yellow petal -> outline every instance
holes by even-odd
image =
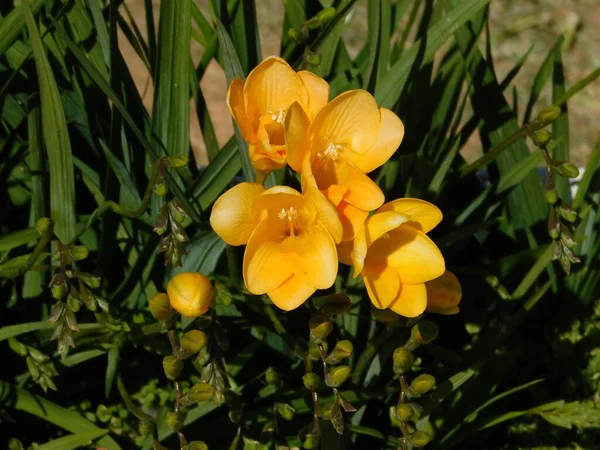
[[[294,272],[294,267],[292,259],[282,251],[281,242],[273,239],[272,229],[268,221],[264,220],[256,227],[249,240],[245,251],[243,263],[243,276],[246,286],[251,293],[258,295],[264,294],[272,291],[282,285],[284,281],[291,277]]]
[[[448,315],[459,313],[458,305],[462,297],[462,289],[459,281],[452,272],[446,271],[443,275],[431,281],[425,283],[427,291],[427,312]]]
[[[327,82],[322,78],[309,71],[304,70],[298,72],[298,75],[302,81],[308,93],[308,105],[307,114],[312,120],[317,114],[327,103],[329,99],[330,88]]]
[[[246,80],[244,88],[244,95],[247,113],[250,121],[253,125],[257,124],[261,116],[268,114],[277,114],[281,111],[286,111],[294,102],[298,102],[305,110],[308,102],[308,94],[301,79],[285,60],[278,57],[269,57],[261,62],[258,66],[251,71]]]
[[[348,265],[352,265],[351,253],[353,248],[353,241],[343,241],[337,245],[338,255],[338,260],[343,264]]]
[[[338,263],[336,246],[334,241],[328,231],[318,224],[308,231],[308,232],[294,238],[285,239],[285,248],[289,250],[287,255],[295,255],[289,259],[295,260],[294,265],[294,273],[300,277],[304,283],[318,289],[326,289],[332,286],[335,281],[338,269]]]
[[[235,78],[230,85],[227,92],[226,102],[230,112],[237,124],[243,137],[248,142],[253,144],[256,143],[256,136],[251,123],[247,115],[243,91],[244,87],[244,81],[239,78]]]
[[[398,277],[398,273],[390,267],[383,265],[366,264],[362,273],[367,292],[372,303],[376,307],[380,309],[387,308],[394,300],[397,296],[400,289],[400,281]]]
[[[315,149],[323,152],[331,143],[341,146],[350,151],[364,153],[372,148],[378,137],[380,124],[380,114],[374,98],[367,92],[363,90],[352,90],[339,95],[325,106],[315,118],[310,127],[309,134],[313,139]]]
[[[427,233],[437,226],[441,221],[443,217],[441,210],[433,204],[423,200],[411,198],[402,198],[384,204],[377,212],[391,211],[395,211],[409,218],[407,224],[425,233]]]
[[[257,224],[250,213],[252,204],[261,194],[265,192],[265,188],[261,185],[256,183],[241,183],[228,190],[218,198],[213,207],[211,212],[210,221],[211,226],[216,233],[227,243],[234,246],[246,244]]]
[[[303,159],[308,150],[307,132],[310,122],[308,117],[298,102],[294,102],[290,107],[285,118],[285,139],[287,147],[287,161],[291,168],[297,172],[301,171]]]
[[[359,230],[363,225],[365,221],[369,216],[369,212],[356,207],[353,205],[343,200],[336,207],[342,225],[343,233],[341,240],[344,241],[350,241],[354,239]]]
[[[289,279],[284,282],[280,287],[268,293],[269,297],[274,304],[281,309],[287,311],[293,310],[303,304],[316,290],[316,289],[303,283],[299,276],[292,275]]]
[[[391,304],[389,308],[398,314],[410,318],[418,316],[424,312],[427,304],[427,291],[424,284],[416,284],[412,285],[408,284],[401,284],[399,293],[396,299]]]
[[[381,122],[377,139],[373,147],[364,153],[349,152],[347,156],[359,169],[365,173],[369,173],[384,164],[394,153],[398,148],[404,136],[404,126],[398,116],[388,109],[382,108],[380,110]]]

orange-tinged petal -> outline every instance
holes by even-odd
[[[287,161],[290,167],[297,172],[301,171],[303,159],[308,150],[307,132],[310,122],[308,117],[298,102],[294,102],[290,107],[285,118],[285,139],[287,147]]]
[[[316,116],[309,129],[309,134],[313,139],[315,149],[322,152],[332,143],[358,153],[364,153],[372,148],[378,137],[380,124],[380,114],[374,98],[365,90],[352,90],[339,95],[326,105]]]
[[[346,265],[352,265],[351,255],[353,247],[353,241],[343,241],[337,245],[338,255],[338,260],[342,263]]]
[[[356,207],[346,201],[342,201],[337,205],[336,209],[339,215],[343,229],[342,241],[349,241],[355,238],[358,231],[363,225],[365,221],[369,216],[369,212]]]
[[[294,272],[294,261],[283,250],[281,246],[281,241],[273,239],[272,227],[270,226],[269,221],[266,220],[259,223],[249,239],[248,244],[245,251],[243,263],[243,276],[246,286],[251,293],[258,295],[264,294],[272,291],[282,285],[284,281],[291,277]]]
[[[330,89],[329,84],[324,79],[309,71],[304,70],[297,72],[308,93],[308,97],[307,114],[312,120],[317,114],[327,103],[329,99]]]
[[[448,315],[459,313],[458,305],[462,297],[462,289],[459,281],[452,272],[446,271],[443,275],[431,281],[425,283],[427,291],[427,312]]]
[[[427,291],[424,284],[401,284],[399,293],[396,299],[390,304],[389,308],[398,314],[410,318],[418,316],[424,312],[427,304]]]
[[[337,185],[330,185],[327,189],[323,190],[323,193],[327,198],[330,202],[337,206],[341,203],[344,197],[348,191],[348,187]]]
[[[303,108],[307,108],[308,94],[301,79],[285,60],[278,57],[269,57],[264,60],[248,74],[244,88],[244,97],[248,116],[255,129],[261,116],[268,114],[277,114],[288,109],[293,102],[299,102]]]
[[[363,172],[368,173],[383,165],[394,153],[398,148],[404,136],[404,126],[398,116],[388,109],[383,108],[379,109],[381,120],[378,137],[373,147],[364,153],[348,152],[347,157]]]
[[[243,92],[244,86],[244,81],[239,78],[235,78],[230,85],[227,92],[226,102],[231,114],[238,126],[242,135],[246,141],[253,144],[256,143],[256,136],[251,123],[247,115],[245,101]]]
[[[441,210],[434,205],[424,200],[411,198],[402,198],[384,204],[377,212],[394,211],[409,217],[407,224],[416,228],[425,233],[427,233],[437,226],[441,221],[443,217]]]
[[[282,310],[289,311],[298,307],[304,303],[316,290],[316,289],[302,282],[301,278],[295,275],[293,275],[276,289],[267,294],[273,303]]]
[[[397,271],[390,267],[384,265],[366,264],[362,272],[363,279],[370,299],[374,306],[380,309],[387,308],[394,300],[397,296],[400,289],[400,282]]]
[[[265,188],[261,185],[256,183],[240,183],[227,191],[217,199],[211,211],[210,222],[212,228],[222,239],[230,245],[236,246],[246,244],[257,224],[250,211],[253,203],[261,194],[265,192]]]
[[[401,283],[417,284],[432,280],[443,274],[445,270],[445,262],[440,250],[426,234],[408,225],[403,224],[372,244],[368,251],[368,257],[380,262],[384,262],[398,270]]]
[[[290,250],[289,254],[295,253],[297,256],[294,266],[294,273],[302,278],[303,282],[317,289],[326,289],[332,286],[335,281],[338,269],[338,259],[335,243],[328,231],[318,223],[306,233],[294,238],[287,239],[285,243]]]

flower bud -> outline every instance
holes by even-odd
[[[562,225],[561,228],[561,232],[560,237],[561,241],[567,249],[572,250],[576,248],[578,244],[577,243],[573,237],[571,233],[566,226]]]
[[[188,444],[188,446],[187,450],[209,450],[208,446],[205,442],[201,441],[193,441]]]
[[[418,448],[423,447],[429,443],[430,441],[430,436],[426,433],[422,431],[415,431],[411,436],[410,434],[409,440],[410,442],[413,446]]]
[[[89,256],[89,252],[87,248],[83,246],[75,246],[70,250],[70,254],[74,261],[80,261],[85,259]]]
[[[176,200],[173,200],[168,202],[169,211],[171,216],[177,224],[179,224],[184,228],[188,226],[191,222],[190,218],[186,211],[182,208]],[[183,242],[188,239],[178,239]],[[172,223],[172,227],[175,228]]]
[[[281,380],[281,376],[274,368],[270,367],[266,370],[265,376],[266,382],[271,385],[278,386],[281,384],[282,378]]]
[[[80,280],[82,281],[88,286],[93,289],[96,289],[100,287],[101,283],[101,278],[87,273],[81,273],[78,275]]]
[[[338,342],[332,351],[325,360],[329,364],[335,364],[339,363],[343,359],[348,358],[352,355],[353,351],[353,345],[351,341],[347,340],[343,340]]]
[[[551,208],[548,223],[548,233],[551,238],[555,240],[560,237],[560,229],[559,225],[560,225],[557,213],[555,208]]]
[[[172,355],[163,357],[163,367],[165,375],[168,379],[172,381],[177,379],[180,375],[184,365],[183,361]]]
[[[288,36],[295,42],[299,44],[301,44],[305,42],[308,38],[308,34],[302,29],[295,28],[291,28],[288,32]]]
[[[276,402],[275,407],[279,415],[283,418],[288,421],[292,420],[295,414],[295,409],[290,405],[286,403],[282,403]]]
[[[206,347],[207,343],[207,336],[203,331],[199,330],[190,330],[183,335],[180,341],[181,347],[185,350],[192,353],[196,353]]]
[[[318,389],[320,385],[320,378],[317,374],[313,373],[306,373],[302,378],[305,388],[309,390],[314,391]]]
[[[27,356],[29,352],[28,351],[28,347],[24,344],[20,342],[13,337],[12,337],[8,339],[8,341],[9,347],[16,353],[20,356],[23,357]]]
[[[215,293],[212,285],[210,281],[206,276],[199,273],[187,272],[183,272],[172,277],[167,286],[167,291],[171,306],[175,310],[185,317],[199,317],[205,313],[214,299]]]
[[[307,434],[304,439],[303,442],[303,447],[308,450],[317,449],[319,445],[319,435],[315,434]]]
[[[174,168],[178,168],[186,166],[188,162],[189,158],[185,155],[179,154],[175,154],[164,158],[164,162],[166,167]]]
[[[560,107],[554,105],[550,105],[544,108],[537,114],[536,120],[540,122],[545,125],[550,124],[560,116],[561,112]]]
[[[424,344],[428,344],[437,338],[439,332],[438,328],[436,324],[430,321],[425,320],[418,323],[412,327],[411,332],[411,338],[412,342],[419,345]]]
[[[168,191],[168,187],[164,180],[165,179],[158,181],[153,185],[152,190],[153,188],[154,193],[160,197],[164,197],[167,195]]]
[[[413,417],[415,413],[415,411],[413,407],[409,404],[401,404],[396,407],[396,415],[399,420],[406,422],[406,421],[410,421]]]
[[[566,177],[571,178],[577,178],[579,175],[579,169],[574,165],[568,162],[564,162],[564,163],[557,164],[556,166],[560,173]]]
[[[325,315],[330,316],[342,314],[348,311],[352,307],[352,303],[349,297],[343,294],[333,294],[328,296],[323,306],[321,307],[320,312]]]
[[[166,422],[169,428],[174,431],[179,431],[183,426],[183,417],[181,413],[173,411],[171,411],[167,413]]]
[[[238,424],[242,421],[243,417],[243,412],[239,409],[234,409],[236,410],[231,410],[228,412],[228,416],[230,421],[235,424]]]
[[[161,320],[165,321],[169,320],[172,316],[173,312],[170,305],[169,298],[166,294],[162,293],[158,293],[153,297],[149,300],[149,308],[152,315],[156,320]]]
[[[459,280],[451,271],[447,271],[439,277],[425,283],[427,294],[427,304],[426,311],[430,313],[436,313],[446,315],[458,314],[459,310],[458,306],[462,297],[462,289]]]
[[[556,204],[559,198],[557,190],[554,188],[550,189],[545,190],[545,194],[547,202],[551,205],[552,205]]]
[[[313,54],[308,54],[306,57],[307,63],[313,66],[318,66],[321,62],[321,54],[319,53],[311,53]]]
[[[331,320],[326,316],[322,314],[319,314],[312,317],[309,322],[310,333],[310,337],[313,342],[317,344],[321,344],[324,340],[325,341],[333,329],[333,324]]]
[[[43,353],[37,349],[33,347],[28,347],[29,356],[38,364],[42,364],[46,362],[50,359],[49,356]]]
[[[150,436],[154,433],[155,426],[154,422],[150,420],[143,420],[145,421],[140,421],[139,426],[139,431],[142,436]]]
[[[305,23],[309,30],[319,29],[322,25],[321,20],[316,16],[314,16],[307,20]]]
[[[571,223],[574,223],[577,219],[577,212],[571,208],[567,206],[563,205],[560,205],[557,209],[560,216],[567,221]]]
[[[222,304],[223,306],[227,306],[231,305],[233,301],[232,294],[224,284],[219,282],[215,282],[216,304]]]
[[[336,13],[336,9],[333,7],[327,7],[318,12],[316,16],[323,23],[329,22],[330,20],[334,18]]]
[[[414,362],[414,356],[411,351],[404,347],[399,347],[394,350],[393,357],[393,370],[395,374],[402,374],[408,371],[411,367]]]
[[[47,217],[42,217],[36,222],[36,226],[35,226],[38,232],[42,235],[47,234],[52,232],[53,228],[53,220]]]
[[[214,395],[214,388],[210,384],[206,383],[197,383],[190,388],[186,394],[186,395],[193,403],[211,400]]]
[[[56,274],[52,279],[50,284],[52,296],[54,299],[59,300],[63,299],[69,292],[69,283],[67,279],[64,275],[60,274]]]
[[[416,393],[420,395],[424,394],[428,392],[435,386],[436,380],[432,375],[428,374],[421,374],[412,381],[411,387]]]
[[[552,138],[552,134],[549,130],[543,129],[536,131],[533,134],[533,140],[536,146],[540,148],[544,148],[548,145]]]
[[[350,367],[345,365],[339,365],[341,366],[334,367],[330,369],[326,379],[326,384],[330,387],[338,387],[342,385],[346,381],[350,375],[351,371]]]
[[[29,372],[33,380],[35,381],[39,380],[40,376],[40,371],[38,366],[31,357],[27,356],[26,359],[26,364]]]

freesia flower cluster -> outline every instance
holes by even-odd
[[[281,58],[269,57],[251,71],[246,80],[235,79],[228,89],[227,102],[231,113],[249,147],[249,155],[260,182],[239,184],[224,193],[215,203],[210,218],[211,225],[217,234],[231,246],[246,245],[243,264],[243,276],[248,292],[259,295],[266,294],[282,310],[296,309],[317,290],[330,288],[335,282],[339,262],[353,266],[355,276],[362,276],[369,296],[374,306],[381,309],[389,308],[400,315],[413,318],[427,310],[448,314],[456,313],[461,294],[459,280],[446,270],[443,255],[427,235],[442,219],[441,211],[434,205],[419,199],[398,199],[385,204],[384,194],[368,174],[383,165],[399,147],[404,135],[404,127],[400,119],[390,110],[378,107],[374,98],[364,90],[348,91],[329,101],[329,86],[325,80],[308,71],[295,71]],[[270,172],[287,165],[301,176],[301,192],[287,186],[264,187],[262,182]]]

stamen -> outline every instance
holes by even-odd
[[[278,111],[272,111],[270,110],[266,113],[270,114],[272,120],[281,124],[283,124],[285,117],[286,112],[283,108]]]
[[[282,220],[286,220],[287,218],[288,223],[287,227],[291,236],[295,236],[295,229],[297,225],[296,222],[298,212],[293,206],[288,209],[282,208],[278,214],[278,218]]]
[[[343,147],[340,145],[335,145],[332,141],[325,150],[323,153],[319,152],[318,151],[317,156],[322,158],[326,157],[331,159],[335,161],[336,160],[337,160],[339,155],[339,151],[341,151]]]

